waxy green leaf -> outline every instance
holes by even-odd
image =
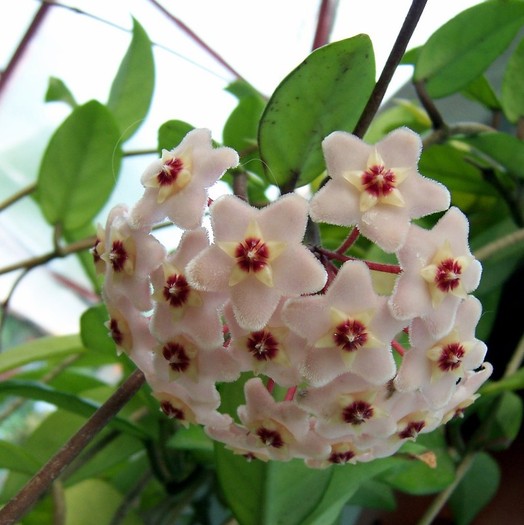
[[[509,60],[507,66],[504,76],[502,86],[502,102],[503,108],[508,120],[515,123],[520,118],[524,117],[524,39],[522,39]]]
[[[472,464],[464,477],[453,492],[450,498],[449,503],[452,510],[456,525],[469,525],[475,517],[491,500],[496,494],[500,481],[501,474],[500,469],[496,461],[489,455],[485,453],[480,453],[475,456]]]
[[[119,170],[122,153],[119,146],[120,133],[109,110],[98,102],[92,101],[76,108],[54,133],[45,152],[40,168],[38,179],[37,200],[46,219],[52,225],[59,225],[65,230],[74,230],[85,225],[93,219],[106,203],[114,187]]]
[[[53,358],[58,358],[86,352],[78,335],[69,335],[67,336],[51,336],[38,338],[0,353],[0,374],[12,370],[16,369],[30,363],[41,361]]]
[[[524,22],[524,2],[513,0],[480,3],[462,12],[438,29],[428,40],[421,50],[415,65],[414,81],[425,81],[427,92],[431,97],[438,98],[452,94],[463,89],[485,71],[488,67],[509,45]]]
[[[45,97],[45,102],[63,102],[67,104],[74,109],[78,105],[74,97],[69,89],[61,79],[54,77],[49,78],[48,88]]]
[[[327,135],[336,130],[352,131],[364,108],[375,84],[375,70],[373,49],[368,35],[360,35],[318,48],[282,81],[270,99],[260,121],[258,145],[268,181],[279,186],[284,192],[291,191],[296,187],[309,183],[324,171],[325,167],[320,143]]]
[[[0,469],[5,469],[30,475],[37,471],[41,465],[39,461],[32,455],[30,451],[25,449],[20,446],[1,440],[0,441]]]
[[[194,129],[192,125],[183,121],[177,120],[170,120],[161,125],[158,131],[158,150],[160,154],[163,149],[171,150],[177,146],[181,142],[185,135]]]
[[[141,25],[133,18],[133,34],[131,43],[121,64],[112,85],[107,105],[113,114],[121,132],[121,140],[125,141],[137,130],[147,115],[153,95],[155,79],[154,63],[151,42]]]

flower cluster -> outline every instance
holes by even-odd
[[[481,314],[480,302],[471,295],[479,283],[481,267],[468,248],[468,221],[458,209],[451,207],[447,188],[418,174],[417,164],[421,149],[421,139],[408,129],[397,129],[373,147],[346,132],[334,132],[323,141],[329,180],[309,201],[293,192],[258,210],[234,195],[223,195],[209,206],[210,232],[201,226],[208,202],[207,189],[239,161],[236,152],[226,147],[213,148],[209,130],[197,129],[189,133],[180,145],[147,168],[143,176],[144,195],[131,210],[119,205],[110,213],[105,228],[100,227],[93,254],[98,272],[105,273],[104,297],[110,317],[107,325],[119,351],[126,353],[144,373],[163,412],[183,425],[202,424],[208,435],[248,458],[287,460],[300,457],[313,468],[392,455],[406,442],[450,420],[475,399],[477,389],[491,374],[491,365],[483,362],[487,347],[475,337],[475,328]],[[302,244],[309,218],[316,222],[355,227],[347,241],[336,253]],[[357,260],[344,254],[360,233],[384,251],[395,254],[399,265],[387,265]],[[166,219],[185,231],[176,250],[170,254],[152,234],[153,226]],[[233,411],[224,409],[224,384],[243,380],[245,401]],[[390,271],[395,277],[395,285],[388,294],[377,292],[376,271]],[[431,230],[412,224],[412,220],[438,212],[445,212]]]

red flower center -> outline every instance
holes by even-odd
[[[184,165],[182,160],[178,158],[174,158],[165,162],[162,169],[157,176],[157,180],[160,186],[166,186],[170,185],[175,182],[178,176],[183,169]]]
[[[188,299],[191,289],[184,275],[174,274],[169,276],[166,280],[163,291],[163,298],[174,308],[183,306]]]
[[[269,248],[261,239],[250,237],[239,243],[235,250],[235,257],[238,265],[244,272],[253,272],[255,273],[262,270],[267,265],[269,258]]]
[[[123,271],[126,262],[129,256],[124,246],[123,241],[119,240],[115,240],[112,244],[112,248],[109,255],[109,259],[111,264],[114,271],[118,273]]]
[[[247,347],[250,353],[259,361],[268,361],[276,357],[279,349],[279,343],[272,333],[266,330],[259,330],[261,331],[251,332],[251,333],[247,340]]]
[[[169,342],[164,345],[162,349],[162,354],[168,362],[171,369],[176,372],[182,372],[186,371],[189,366],[191,361],[185,350],[184,346],[178,343],[174,342]]]
[[[355,457],[355,453],[350,450],[346,450],[348,451],[344,451],[332,452],[328,459],[329,462],[335,464],[343,464],[348,462]]]
[[[405,439],[416,438],[419,433],[425,426],[425,421],[413,421],[408,423],[408,424],[402,431],[397,434],[401,439]]]
[[[448,258],[439,263],[435,275],[435,284],[441,291],[446,293],[451,291],[458,287],[460,283],[460,276],[462,272],[462,267],[459,262],[452,258]]]
[[[160,403],[160,407],[166,416],[183,421],[185,419],[185,415],[183,411],[179,408],[174,407],[169,401],[165,400]]]
[[[284,442],[279,432],[275,430],[268,429],[264,427],[260,427],[256,432],[257,435],[265,445],[270,446],[276,448],[280,448],[284,446]]]
[[[341,349],[348,352],[356,351],[361,347],[365,345],[368,339],[368,335],[366,330],[366,326],[361,322],[357,320],[348,319],[336,326],[335,331],[333,334],[333,339],[336,345]]]
[[[396,187],[396,178],[395,173],[381,165],[375,165],[368,168],[361,176],[361,181],[367,192],[378,198],[386,196]]]
[[[373,417],[374,411],[372,405],[365,401],[361,400],[356,400],[343,409],[342,415],[342,419],[347,423],[354,425],[359,425],[363,423],[367,420]]]
[[[438,361],[438,365],[441,370],[445,372],[454,370],[461,366],[462,359],[465,354],[465,349],[460,343],[456,342],[457,343],[451,343],[442,348],[442,351],[439,357]]]
[[[110,335],[117,346],[121,346],[124,338],[124,336],[122,332],[119,327],[117,319],[111,318],[109,322],[109,325]]]

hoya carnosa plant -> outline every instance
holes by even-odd
[[[484,359],[487,347],[474,336],[481,313],[480,302],[471,295],[479,284],[481,267],[468,248],[468,219],[456,208],[449,209],[450,197],[446,187],[419,174],[417,164],[421,149],[420,136],[405,128],[394,131],[374,146],[346,132],[333,132],[322,143],[329,181],[309,200],[292,192],[259,209],[234,195],[223,195],[210,204],[207,189],[239,161],[232,148],[213,147],[209,130],[193,130],[180,144],[150,165],[142,176],[145,194],[130,211],[120,205],[111,212],[105,228],[100,227],[93,253],[97,270],[105,275],[104,296],[109,314],[108,329],[120,352],[126,353],[144,373],[162,412],[184,425],[201,424],[209,436],[249,459],[288,461],[299,457],[314,469],[342,463],[365,461],[394,454],[406,442],[447,422],[477,398],[476,392],[492,371]],[[309,220],[355,228],[337,251],[303,243],[307,225]],[[385,252],[396,255],[397,265],[357,259],[346,254],[360,233]],[[178,247],[170,254],[153,235],[153,226],[167,218],[184,231]],[[233,410],[222,398],[220,384],[243,380],[244,401]],[[432,230],[413,224],[412,220],[437,212],[445,212]],[[396,279],[389,293],[377,289],[374,276],[385,271]],[[201,225],[208,205],[210,231]]]

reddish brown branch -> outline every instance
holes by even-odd
[[[32,507],[64,470],[100,432],[143,385],[145,379],[142,371],[136,370],[115,392],[88,420],[83,426],[62,448],[54,457],[49,460],[21,490],[21,491],[0,510],[0,524],[5,525],[11,525],[19,521]]]
[[[339,0],[322,0],[319,11],[316,30],[312,47],[313,50],[325,45],[329,42],[333,26],[335,21]]]
[[[52,0],[41,5],[35,15],[30,25],[19,44],[9,62],[0,77],[0,98],[8,82],[29,44],[41,25],[52,4]]]

